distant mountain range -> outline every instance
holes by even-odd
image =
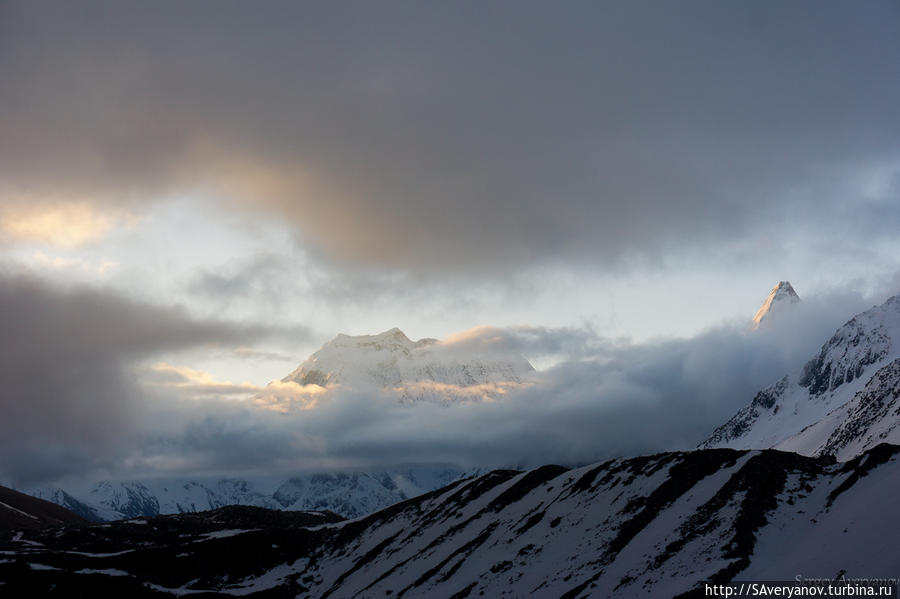
[[[327,472],[298,475],[285,480],[276,486],[274,491],[261,491],[259,483],[241,479],[153,479],[98,482],[87,493],[74,495],[58,487],[30,489],[27,493],[60,505],[89,520],[102,521],[168,514],[205,511],[231,505],[245,505],[292,511],[328,510],[346,517],[357,517],[446,485],[464,474],[463,470],[449,465],[415,466],[389,471],[347,472]]]
[[[527,472],[501,470],[455,483],[356,520],[344,521],[324,512],[276,512],[259,508],[231,507],[205,513],[126,520],[109,524],[0,535],[0,555],[16,557],[0,560],[0,590],[14,596],[89,596],[168,597],[207,592],[218,596],[293,597],[304,599],[398,597],[406,598],[462,597],[617,598],[705,596],[705,583],[719,584],[738,579],[795,581],[799,576],[821,579],[896,577],[897,559],[893,531],[900,529],[894,494],[900,489],[900,447],[881,445],[846,463],[776,451],[701,450],[616,459],[571,470],[561,466],[546,466]]]

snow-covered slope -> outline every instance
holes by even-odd
[[[847,464],[774,451],[748,452],[721,450],[674,453],[619,460],[572,470],[550,465],[527,473],[497,472],[354,522],[334,525],[347,539],[343,545],[314,553],[304,573],[310,580],[310,589],[299,597],[452,597],[674,597],[699,587],[703,581],[722,582],[735,579],[793,580],[798,573],[825,578],[843,570],[848,576],[889,575],[898,566],[890,542],[882,532],[900,525],[900,517],[887,496],[900,488],[900,463],[895,456],[898,448],[883,445],[864,458]]]
[[[314,353],[281,381],[326,387],[337,385],[366,388],[373,387],[395,393],[402,401],[431,400],[446,401],[450,400],[496,398],[513,387],[521,385],[533,368],[524,357],[508,355],[501,358],[457,354],[435,339],[410,340],[401,330],[395,328],[377,335],[350,336],[341,334]]]
[[[854,455],[850,449],[858,450],[878,442],[875,438],[863,444],[849,438],[851,430],[862,436],[868,434],[861,428],[842,428],[841,441],[827,442],[830,435],[843,425],[845,416],[854,409],[847,407],[848,412],[830,414],[855,398],[875,374],[900,356],[900,296],[893,296],[883,304],[857,315],[837,330],[822,347],[819,353],[802,368],[759,392],[752,401],[702,443],[701,447],[765,448],[776,447],[795,450],[809,454],[841,448],[842,458]],[[886,381],[896,369],[882,371],[882,380],[873,384],[858,402],[870,407],[879,402],[879,390],[889,388],[891,384]],[[867,427],[874,422],[870,413],[866,418]]]
[[[252,484],[244,480],[228,479],[208,481],[165,479],[141,481],[100,481],[88,494],[88,503],[107,509],[112,514],[104,514],[106,520],[116,516],[128,518],[161,514],[169,514],[204,511],[228,505],[254,505],[262,507],[274,507],[270,499],[263,494],[255,490]]]
[[[776,448],[811,455],[833,454],[840,460],[846,460],[882,443],[900,444],[900,357],[881,367],[869,380],[863,389],[856,393],[851,400],[828,414],[819,421],[779,444]]]
[[[357,517],[446,485],[460,476],[463,471],[450,465],[420,465],[388,471],[358,472],[332,472],[305,474],[292,477],[275,486],[273,491],[266,490],[258,483],[240,479],[199,480],[167,479],[101,481],[84,494],[71,494],[59,488],[30,489],[28,493],[71,509],[89,520],[114,520],[138,517],[206,511],[230,505],[244,505],[292,511],[329,510],[346,517]]]
[[[90,520],[103,521],[148,516],[203,511],[229,505],[251,505],[274,508],[276,504],[270,497],[254,489],[252,484],[244,480],[228,479],[198,481],[177,479],[151,479],[147,480],[100,481],[84,493],[70,493],[58,487],[48,487],[25,490],[28,494],[45,499],[72,510]]]
[[[447,485],[460,476],[461,471],[453,468],[437,468],[417,467],[399,471],[332,473],[324,473],[291,478],[279,486],[271,498],[278,509],[293,510],[326,510],[348,517],[358,517],[401,501]]]
[[[722,583],[734,580],[794,580],[798,574],[808,578],[885,578],[897,576],[896,540],[886,532],[900,529],[900,513],[893,504],[900,489],[900,447],[882,445],[847,463],[838,463],[831,457],[812,458],[778,451],[700,450],[613,460],[572,470],[559,466],[545,466],[529,472],[497,471],[452,485],[359,519],[336,523],[314,513],[304,517],[310,524],[286,525],[280,512],[213,512],[198,523],[158,518],[13,538],[0,544],[1,551],[33,565],[30,569],[0,562],[0,576],[12,593],[25,589],[94,596],[117,590],[121,597],[146,588],[169,596],[208,591],[234,596],[255,593],[303,598],[446,597],[628,598],[697,596],[704,582]]]
[[[751,329],[755,330],[772,322],[790,309],[796,304],[800,302],[800,298],[788,281],[780,281],[772,290],[755,315],[752,322]]]

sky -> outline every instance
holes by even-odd
[[[2,479],[33,485],[63,478],[376,466],[419,457],[471,464],[569,462],[690,446],[764,387],[807,358],[848,317],[900,291],[900,5],[894,1],[846,2],[466,2],[1,2],[0,7],[0,385]],[[504,403],[404,410],[368,392],[351,393],[294,414],[273,413],[252,400],[337,333],[372,334],[398,326],[414,339],[489,332],[538,366],[541,383]],[[746,336],[746,323],[779,280],[790,280],[807,307],[779,331]]]

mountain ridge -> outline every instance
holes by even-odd
[[[292,475],[275,484],[262,485],[257,481],[237,478],[203,479],[171,478],[132,480],[106,480],[97,482],[83,493],[71,493],[58,487],[48,487],[23,490],[28,495],[49,501],[73,511],[90,521],[108,521],[140,517],[199,512],[231,505],[242,505],[290,511],[328,510],[346,517],[358,517],[445,485],[463,475],[464,470],[448,464],[434,465],[415,465],[389,470],[367,471],[339,470]],[[273,487],[267,492],[263,487]]]
[[[892,537],[883,532],[900,528],[900,513],[892,505],[900,484],[900,447],[882,444],[847,462],[774,450],[711,449],[612,459],[573,469],[551,465],[524,472],[503,470],[464,480],[354,520],[337,521],[325,512],[298,514],[296,524],[282,522],[282,513],[250,508],[179,517],[141,519],[0,539],[0,549],[33,565],[27,569],[0,559],[0,577],[12,594],[27,589],[57,596],[118,590],[120,595],[162,597],[198,592],[325,599],[329,597],[592,597],[633,598],[649,596],[692,597],[707,583],[722,584],[735,580],[794,580],[798,574],[821,579],[893,576],[896,563]]]
[[[878,305],[856,315],[836,330],[815,355],[800,368],[758,392],[751,401],[701,443],[698,448],[728,447],[745,449],[776,448],[796,451],[808,455],[837,451],[844,460],[856,455],[846,449],[855,446],[857,452],[885,441],[900,442],[900,429],[889,427],[885,434],[860,445],[847,438],[848,429],[844,429],[843,440],[830,444],[825,440],[842,425],[836,414],[851,402],[873,404],[875,389],[868,389],[868,399],[857,399],[877,373],[882,372],[880,387],[891,388],[891,382],[884,380],[888,374],[900,378],[900,368],[881,371],[900,356],[900,295],[895,295]],[[867,424],[875,424],[870,413]]]
[[[501,357],[491,356],[463,355],[439,340],[428,338],[412,341],[397,327],[379,334],[355,336],[340,334],[312,354],[290,373],[281,379],[281,383],[296,383],[302,386],[315,385],[326,388],[338,385],[384,390],[406,403],[424,400],[442,402],[497,399],[513,388],[526,384],[526,380],[534,368],[524,357],[516,354],[505,354]]]

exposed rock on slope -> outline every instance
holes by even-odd
[[[779,444],[778,448],[813,455],[831,454],[841,460],[848,459],[884,442],[900,444],[900,359],[895,359],[878,370],[869,380],[863,389],[856,393],[851,400],[828,414],[821,420]]]
[[[900,447],[882,445],[847,463],[775,451],[706,450],[619,459],[572,470],[552,465],[527,472],[497,471],[392,506],[362,519],[329,524],[326,518],[295,528],[273,525],[265,509],[237,520],[219,511],[181,529],[170,519],[149,519],[8,539],[0,549],[15,554],[17,562],[0,563],[0,577],[12,594],[25,589],[44,594],[128,592],[130,596],[163,597],[201,591],[310,598],[371,597],[674,597],[700,587],[703,581],[758,580],[792,580],[797,575],[826,578],[843,571],[847,577],[887,577],[895,575],[894,539],[883,532],[900,529],[900,513],[893,504],[900,487]]]
[[[837,330],[816,355],[802,368],[759,392],[752,401],[701,444],[703,448],[721,447],[752,448],[782,447],[808,454],[845,448],[840,451],[842,459],[854,455],[848,448],[853,448],[857,451],[893,437],[874,438],[862,444],[848,437],[852,431],[865,436],[865,427],[844,428],[832,444],[825,441],[842,425],[841,413],[846,417],[854,408],[848,405],[846,412],[837,412],[855,398],[879,371],[878,378],[858,401],[872,408],[864,418],[869,426],[874,424],[873,405],[881,401],[878,394],[892,386],[888,379],[896,374],[896,369],[881,370],[900,356],[900,296],[894,296],[882,304],[857,315]],[[884,423],[878,434],[885,432],[890,423]]]

